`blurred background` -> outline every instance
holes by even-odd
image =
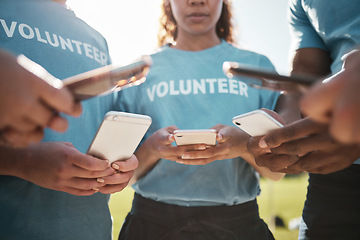
[[[74,10],[77,15],[102,34],[108,40],[111,56],[115,64],[126,64],[139,56],[152,51],[157,47],[157,41],[158,21],[160,13],[160,6],[161,0],[133,0],[129,1],[121,0],[68,0],[68,5]],[[236,22],[238,43],[243,47],[263,54],[269,57],[276,67],[279,73],[288,73],[288,56],[290,41],[287,24],[287,0],[233,0],[233,14]]]
[[[77,15],[102,34],[107,39],[111,56],[114,64],[119,65],[125,65],[142,55],[150,53],[157,47],[157,41],[158,21],[160,13],[160,0],[133,0],[129,1],[121,0],[68,0],[68,5],[74,10]],[[273,63],[279,73],[289,74],[289,60],[290,38],[287,23],[287,0],[233,0],[233,13],[237,30],[236,37],[239,46],[266,55]],[[258,200],[260,209],[260,215],[269,225],[277,240],[296,240],[298,232],[297,226],[305,198],[307,182],[307,174],[289,176],[278,182],[273,182],[261,179],[262,192]],[[114,239],[117,239],[122,222],[130,208],[133,195],[133,190],[129,187],[123,191],[112,195],[110,203],[110,208],[114,223]]]

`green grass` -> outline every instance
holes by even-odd
[[[302,209],[306,194],[307,180],[307,175],[302,175],[297,177],[288,177],[278,182],[274,182],[262,179],[260,183],[262,190],[261,194],[258,199],[258,202],[260,210],[260,215],[268,224],[275,237],[276,240],[297,240],[298,230],[288,230],[287,227],[290,220],[301,216]],[[119,193],[113,194],[110,201],[110,209],[113,219],[114,226],[113,227],[113,239],[116,240],[118,236],[121,226],[125,218],[131,207],[133,195],[133,190],[129,187],[128,187]],[[273,227],[273,216],[278,216],[282,218],[286,224],[286,228]]]
[[[304,202],[306,197],[307,187],[307,175],[305,174],[295,177],[288,177],[278,182],[274,182],[262,179],[260,183],[262,191],[258,199],[258,201],[260,212],[260,216],[268,223],[269,227],[273,233],[276,240],[297,240],[298,230],[288,230],[288,224],[290,220],[301,216]],[[278,227],[274,228],[273,219],[274,216],[278,216],[282,218],[286,226],[285,228]]]

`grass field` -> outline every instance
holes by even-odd
[[[261,180],[261,184],[262,192],[258,199],[261,217],[267,222],[274,235],[276,240],[297,240],[298,230],[288,230],[288,224],[290,220],[301,216],[302,209],[306,194],[307,180],[307,174],[295,177],[289,177],[277,182],[273,182],[265,180]],[[117,239],[123,221],[131,207],[131,204],[133,196],[133,190],[129,187],[128,187],[119,193],[113,194],[110,201],[110,210],[114,221],[113,239]],[[284,220],[286,227],[274,227],[274,216],[278,216]]]

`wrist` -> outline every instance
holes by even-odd
[[[153,139],[151,135],[144,143],[143,146],[146,150],[145,152],[146,154],[146,158],[151,160],[153,163],[153,161],[157,161],[162,157],[156,143],[157,143],[156,139]]]
[[[26,160],[25,154],[26,150],[27,149],[18,149],[6,147],[0,147],[0,155],[2,156],[2,160],[0,162],[0,175],[14,176],[15,177],[23,178],[25,170],[23,167]]]

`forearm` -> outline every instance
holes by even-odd
[[[279,97],[275,110],[282,118],[285,122],[285,125],[289,124],[300,119],[301,119],[301,114],[299,105],[299,101],[301,97],[301,93],[297,93],[293,92],[295,93],[288,93]]]
[[[291,74],[304,74],[319,77],[323,77],[329,75],[331,72],[330,67],[332,61],[329,52],[321,49],[313,48],[302,48],[304,49],[299,49],[293,54]]]
[[[330,72],[331,59],[328,52],[321,49],[313,48],[306,48],[302,49],[299,49],[294,53],[292,61],[292,65],[291,74],[304,74],[319,77],[327,76]],[[299,105],[299,101],[302,96],[301,93],[291,92],[284,94],[280,96],[276,107],[276,111],[284,120],[286,124],[288,124],[297,120],[301,119],[301,114]]]
[[[5,175],[10,176],[21,177],[21,170],[23,165],[21,160],[26,161],[25,156],[25,149],[17,149],[1,146],[0,147],[0,158],[1,156],[0,165],[0,175]]]

